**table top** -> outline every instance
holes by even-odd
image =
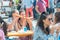
[[[26,36],[33,35],[34,32],[32,31],[28,31],[24,32],[9,32],[8,31],[7,36],[18,36],[22,37]]]

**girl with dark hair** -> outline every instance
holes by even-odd
[[[40,17],[37,23],[37,26],[35,30],[33,40],[47,40],[47,37],[49,34],[50,33],[49,26],[51,24],[52,18],[48,13],[44,12],[43,12]]]
[[[18,21],[18,25],[22,27],[21,28],[27,27],[29,30],[32,30],[32,20],[30,20],[30,18],[25,16],[25,11],[23,10],[20,11],[20,16],[23,16],[19,18]]]
[[[0,18],[0,40],[5,40],[5,36],[7,36],[7,26],[6,21],[5,23],[1,17]]]
[[[25,16],[25,12],[24,9],[19,11],[21,12],[20,13],[19,12],[20,16],[23,16],[19,18],[18,21],[18,26],[19,30],[23,29],[23,31],[25,31],[24,28],[27,28],[27,30],[32,30],[32,21],[28,18]],[[20,37],[20,40],[27,40],[31,39],[30,36],[25,36],[27,37]]]
[[[23,16],[19,18],[18,21],[18,26],[20,29],[19,30],[23,28],[24,26],[25,28],[26,23],[25,25],[26,21],[26,18],[24,18],[25,16],[25,11],[23,10],[24,11],[21,10],[19,14],[19,16]]]

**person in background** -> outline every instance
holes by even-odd
[[[18,3],[17,10],[20,10],[21,6],[22,0],[19,0]]]
[[[36,8],[35,8],[38,14],[41,15],[42,12],[46,12],[46,8],[44,0],[38,0],[38,2],[36,4]]]
[[[15,5],[13,0],[9,0],[9,6],[11,10],[11,11],[8,12],[9,16],[8,20],[9,18],[9,23],[10,21],[10,20],[12,17],[12,11],[15,10],[15,6],[13,5]]]
[[[13,0],[9,0],[10,2],[9,1],[9,6],[11,10],[9,16],[12,15],[11,12],[16,9],[15,6],[15,4]]]
[[[7,35],[7,23],[5,22],[4,21],[0,16],[0,40],[5,40],[5,38]]]
[[[16,5],[18,5],[19,1],[20,0],[14,0]]]
[[[51,1],[51,0],[48,1],[49,5],[49,11],[50,9],[53,14],[54,12],[54,8],[55,4],[54,6],[54,0]]]
[[[52,19],[52,18],[48,13],[44,12],[43,12],[40,17],[37,23],[37,27],[35,29],[34,33],[33,40],[47,40],[49,38],[47,38],[50,32],[49,26],[50,26]]]
[[[22,0],[22,7],[20,8],[24,8],[26,11],[26,17],[30,17],[32,20],[33,16],[33,4],[34,0]],[[30,14],[30,15],[29,16],[29,14]]]
[[[10,7],[14,5],[14,4],[13,0],[10,0],[9,7],[10,5]]]
[[[60,2],[56,4],[56,12],[60,12]]]
[[[37,0],[34,0],[33,5],[34,6],[33,11],[34,19],[35,19],[39,18],[36,16],[38,16],[36,11],[35,8]]]
[[[49,12],[49,2],[48,4],[49,0],[44,0],[46,4],[45,7],[46,5],[46,11]]]

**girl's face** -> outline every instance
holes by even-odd
[[[25,16],[25,12],[21,12],[20,14],[21,16]]]
[[[19,15],[19,12],[18,11],[14,11],[16,12],[12,14],[13,18],[13,19],[17,19],[20,18],[15,15]]]
[[[46,19],[43,21],[45,25],[49,26],[51,24],[52,20],[52,15],[48,15]]]

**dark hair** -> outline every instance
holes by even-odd
[[[60,12],[56,12],[55,15],[55,19],[56,23],[59,23],[60,21]]]
[[[3,20],[0,16],[0,23],[2,24],[3,22],[2,28],[5,35],[7,35],[7,23],[3,21]]]
[[[43,12],[40,16],[39,21],[38,19],[37,25],[44,33],[49,34],[49,28],[46,28],[46,31],[44,28],[44,24],[43,20],[45,20],[47,18],[48,14],[47,12]]]

